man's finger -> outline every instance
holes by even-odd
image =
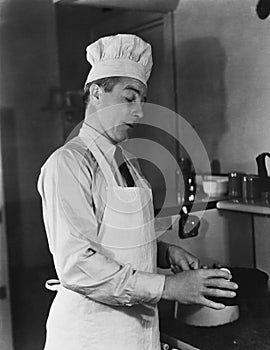
[[[213,278],[211,279],[206,279],[204,283],[205,286],[210,287],[214,287],[222,289],[234,290],[238,289],[238,285],[234,282],[232,282],[222,278]]]
[[[180,268],[184,271],[187,271],[191,269],[189,264],[187,260],[186,259],[182,259],[179,264]]]
[[[221,303],[217,303],[210,300],[206,298],[203,298],[202,301],[202,305],[212,308],[212,309],[221,310],[225,308],[225,305]]]
[[[176,274],[182,271],[180,269],[177,265],[171,265],[173,264],[170,265],[171,271],[175,274]]]
[[[190,262],[189,265],[191,269],[196,270],[194,269],[199,269],[199,267],[200,263],[198,259],[195,258],[195,259]]]
[[[207,288],[207,289],[204,293],[204,295],[211,297],[220,297],[229,298],[233,298],[237,295],[236,294],[234,291],[219,289],[211,288]]]
[[[227,270],[213,269],[203,269],[203,274],[205,278],[223,278],[229,280],[233,277],[232,276]]]

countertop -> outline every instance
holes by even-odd
[[[186,206],[188,211],[194,212],[204,210],[212,209],[216,208],[222,210],[228,210],[233,211],[244,212],[253,214],[266,215],[270,215],[270,200],[263,200],[259,199],[255,200],[249,200],[249,201],[242,199],[231,199],[227,196],[219,197],[212,197],[202,196],[197,198],[199,199],[194,202],[187,202],[180,204],[171,203],[171,205],[166,206],[162,207],[156,206],[155,209],[155,215],[161,217],[171,216],[179,214],[181,207]]]
[[[256,214],[266,215],[270,215],[270,202],[267,200],[259,200],[261,199],[250,201],[246,201],[242,199],[229,199],[225,200],[219,201],[215,204],[218,209],[229,210],[237,211]]]
[[[226,325],[215,327],[197,327],[184,325],[178,320],[168,318],[160,320],[161,332],[172,337],[179,339],[201,350],[270,350],[270,294],[267,294],[259,300],[254,301],[250,304],[244,303],[240,306],[240,316],[238,320],[232,323]]]

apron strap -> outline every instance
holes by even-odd
[[[137,179],[135,182],[138,187],[140,187],[139,184],[144,188],[150,189],[148,184],[138,171],[136,167],[132,165],[132,160],[133,158],[137,159],[134,157],[130,157],[129,154],[125,154],[123,151],[123,154],[124,158],[136,175]]]
[[[45,284],[45,288],[51,291],[57,291],[61,288],[61,284],[59,280],[57,279],[51,279],[47,280]]]
[[[82,132],[80,136],[88,148],[89,150],[93,155],[101,169],[102,172],[108,184],[109,185],[114,186],[112,187],[118,186],[117,182],[110,166],[106,158],[100,149],[94,141],[93,139],[91,143],[89,146],[89,142],[84,141],[83,135]]]

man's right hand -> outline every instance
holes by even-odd
[[[206,298],[209,297],[223,297],[232,298],[236,296],[235,291],[238,287],[236,283],[229,281],[232,277],[229,272],[217,269],[199,269],[195,270],[184,271],[171,276],[166,276],[164,289],[162,298],[169,300],[174,300],[184,304],[198,304],[207,306],[214,309],[222,309],[226,306],[224,304],[215,302]]]

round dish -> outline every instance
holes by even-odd
[[[229,181],[227,176],[204,176],[202,183],[203,189],[203,191],[211,197],[216,197],[221,196],[226,194],[228,190],[228,181]]]

